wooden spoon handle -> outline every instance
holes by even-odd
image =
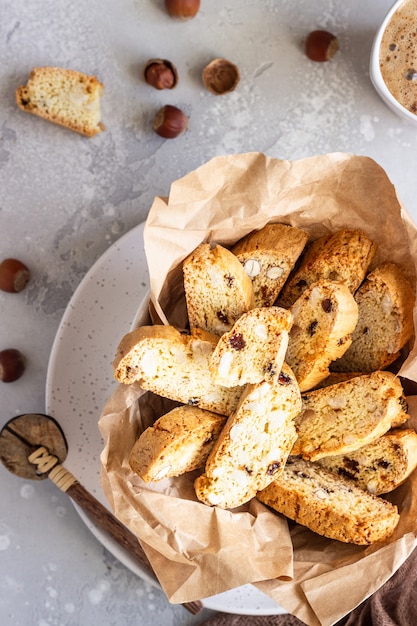
[[[147,570],[148,574],[155,575],[149,561],[136,536],[125,526],[88,491],[77,481],[72,484],[66,491],[73,501],[77,503],[98,526],[107,533],[143,566]]]
[[[145,568],[148,574],[156,576],[147,557],[136,536],[125,526],[89,492],[80,484],[73,474],[58,463],[58,459],[49,453],[45,448],[41,447],[29,456],[29,461],[37,466],[39,471],[48,475],[55,485],[70,496],[90,518],[93,522],[107,533]],[[182,603],[186,609],[193,614],[197,614],[203,606],[200,601]]]

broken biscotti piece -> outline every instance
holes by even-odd
[[[314,461],[324,457],[349,453],[375,440],[387,432],[393,426],[398,426],[408,420],[407,405],[400,381],[394,374],[384,371],[378,371],[350,379],[346,381],[309,392],[302,396],[302,409],[295,421],[298,437],[291,454],[300,455],[305,459]]]
[[[252,283],[236,256],[227,249],[219,245],[211,248],[209,244],[201,244],[183,261],[184,287],[190,328],[199,328],[220,335],[230,330],[239,317],[255,306]]]
[[[189,335],[181,333],[171,326],[154,325],[141,327],[125,335],[119,344],[113,364],[115,379],[126,385],[137,381],[142,388],[162,396],[189,405],[195,406],[227,416],[235,409],[242,391],[242,387],[228,388],[217,385],[211,380],[209,369],[209,360],[219,337],[196,329]]]
[[[415,296],[411,286],[400,267],[391,262],[387,262],[370,272],[356,293],[355,298],[359,309],[358,324],[352,335],[352,344],[343,356],[332,365],[332,369],[338,371],[356,371],[369,372],[379,369],[385,369],[400,356],[400,351],[412,337],[414,332],[413,313]]]
[[[16,101],[19,108],[24,111],[87,136],[91,137],[106,129],[101,122],[100,100],[103,92],[103,86],[95,76],[90,76],[74,70],[51,67],[40,67],[33,69],[26,85],[18,87],[16,91]]]
[[[253,309],[240,317],[229,332],[222,335],[210,359],[209,365],[213,380],[218,384],[229,387],[249,383],[256,383],[268,380],[281,371],[288,344],[288,333],[292,324],[292,316],[290,312],[284,309],[276,307],[264,307]]]
[[[251,232],[233,246],[232,251],[242,264],[246,272],[252,281],[256,307],[272,306],[307,242],[309,237],[308,233],[296,227],[278,223],[266,224],[261,230]]]
[[[398,510],[396,506],[357,487],[353,482],[338,476],[316,464],[294,457],[290,457],[281,475],[256,496],[261,502],[320,535],[343,542],[365,545],[385,540],[393,533],[399,521]]]
[[[129,462],[132,470],[136,473],[146,482],[156,481],[169,477],[175,477],[204,466],[206,459],[226,420],[223,416],[192,406],[179,406],[156,420],[154,424],[143,431],[130,452]]]
[[[369,239],[362,231],[351,229],[343,229],[331,234],[326,235],[316,240],[309,245],[305,253],[300,259],[299,265],[290,276],[283,288],[276,304],[289,309],[309,285],[319,280],[326,279],[345,282],[353,295],[363,280],[376,251],[376,244]]]
[[[329,375],[329,367],[333,360],[344,354],[351,342],[351,334],[355,329],[358,318],[358,308],[354,298],[345,283],[339,283],[328,280],[322,280],[310,285],[296,301],[290,309],[294,319],[290,334],[286,360],[294,372],[302,392],[310,389],[317,385]]]
[[[281,473],[296,438],[294,419],[301,406],[300,392],[294,376],[289,367],[284,363],[282,372],[270,381],[247,386],[236,410],[228,420],[208,457],[204,474],[196,479],[195,488],[198,499],[208,505],[214,505],[224,508],[234,508],[247,502]]]
[[[353,480],[359,487],[375,495],[387,493],[395,489],[407,479],[417,466],[417,433],[412,429],[394,429],[373,442],[349,454],[323,458],[316,462],[338,475]]]

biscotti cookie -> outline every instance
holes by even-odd
[[[246,272],[252,281],[255,297],[255,303],[257,307],[272,306],[307,242],[309,234],[299,228],[283,224],[273,223],[266,225],[259,230],[251,232],[233,246],[231,250],[237,257],[242,264]]]
[[[53,67],[39,67],[33,69],[26,85],[18,87],[16,91],[16,100],[18,107],[22,110],[90,137],[102,132],[105,128],[101,121],[100,101],[103,91],[103,86],[95,76],[90,76],[78,71]]]
[[[387,432],[394,425],[399,425],[408,419],[407,407],[401,383],[395,375],[386,371],[378,371],[347,380],[337,384],[306,393],[302,397],[302,410],[296,418],[297,440],[292,451],[292,455],[299,455],[308,460],[317,460],[324,457],[349,453],[375,440]]]
[[[118,346],[113,364],[115,380],[125,384],[136,382],[143,388],[164,397],[186,404],[195,406],[227,416],[236,408],[238,400],[242,392],[242,387],[227,388],[217,385],[212,381],[209,370],[209,360],[219,338],[204,331],[195,330],[189,335],[181,333],[171,326],[156,325],[141,327],[125,335]]]
[[[234,508],[247,502],[276,477],[282,471],[296,437],[294,418],[301,408],[300,392],[294,376],[289,367],[284,363],[282,372],[272,380],[247,386],[236,410],[230,417],[213,447],[207,461],[204,474],[196,479],[195,487],[197,498],[207,505],[214,505],[224,508]]]
[[[352,480],[361,488],[366,490],[375,495],[387,493],[395,489],[407,479],[417,466],[417,433],[412,429],[394,429],[373,442],[349,454],[329,457],[320,459],[317,463],[335,473],[339,476],[343,476]]]
[[[383,499],[370,494],[356,486],[353,482],[338,476],[316,464],[294,457],[290,457],[281,475],[256,496],[261,502],[316,533],[325,537],[347,543],[366,545],[387,539],[394,531],[399,521],[398,507]]]
[[[288,333],[292,324],[292,316],[290,312],[284,309],[276,307],[263,307],[254,309],[242,315],[229,332],[224,334],[219,340],[210,360],[209,366],[214,382],[224,386],[233,386],[261,382],[269,379],[281,371],[288,344]]]
[[[220,335],[230,330],[240,316],[255,306],[254,294],[251,280],[246,273],[236,256],[229,250],[219,245],[211,248],[209,244],[201,244],[184,260],[183,267],[185,295],[190,328],[199,328]]]
[[[130,452],[129,462],[132,470],[140,476],[145,482],[158,481],[164,478],[179,476],[187,472],[203,467],[211,449],[226,421],[226,417],[192,406],[180,406],[172,410],[155,421],[153,425],[143,431]]]
[[[400,267],[393,263],[387,262],[370,272],[354,296],[359,308],[358,324],[352,335],[352,344],[344,355],[332,365],[332,369],[340,371],[358,371],[369,372],[379,369],[385,369],[399,357],[400,351],[412,337],[414,332],[413,320],[414,296],[413,289]]]
[[[339,283],[327,280],[322,280],[310,285],[296,301],[290,309],[294,319],[290,333],[286,360],[294,372],[302,392],[312,388],[329,375],[329,367],[332,361],[344,354],[351,342],[351,334],[356,327],[358,316],[358,308],[354,298],[345,283]]]
[[[376,251],[376,245],[361,231],[353,229],[342,229],[334,233],[323,236],[310,244],[301,258],[298,266],[290,276],[283,288],[276,304],[285,308],[290,308],[308,286],[319,280],[326,279],[345,282],[353,295],[363,280]]]

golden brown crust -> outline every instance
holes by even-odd
[[[218,384],[226,386],[242,385],[248,383],[256,383],[269,380],[281,371],[288,344],[288,333],[292,324],[292,316],[290,312],[284,309],[276,307],[259,307],[251,310],[240,317],[229,332],[224,334],[219,340],[210,360],[210,370],[213,380]]]
[[[141,387],[164,397],[228,416],[235,408],[242,391],[240,387],[222,387],[212,382],[209,370],[209,359],[216,345],[218,337],[200,330],[192,331],[190,335],[181,333],[171,326],[158,325],[142,327],[131,332],[124,336],[119,344],[113,364],[115,379],[127,385],[137,381]]]
[[[346,282],[351,294],[355,292],[363,280],[376,251],[376,244],[369,239],[362,231],[346,228],[324,236],[316,240],[309,245],[305,253],[301,258],[299,265],[287,281],[278,299],[278,304],[289,309],[306,288],[314,282],[323,279]]]
[[[252,283],[236,256],[229,250],[219,245],[211,248],[209,244],[200,244],[185,260],[183,264],[184,285],[190,328],[200,328],[219,335],[229,331],[242,314],[255,307],[255,303]]]
[[[331,366],[334,371],[358,371],[369,372],[379,369],[385,369],[398,358],[401,350],[412,337],[414,332],[413,313],[415,294],[409,282],[400,267],[391,262],[387,262],[371,271],[354,296],[359,310],[357,327],[352,335],[352,344],[343,356]]]
[[[283,224],[274,223],[266,225],[259,230],[251,232],[233,246],[232,251],[242,264],[252,281],[255,297],[255,302],[257,307],[272,306],[306,244],[309,236],[306,232],[298,228]]]
[[[395,429],[373,442],[349,454],[323,458],[316,462],[339,476],[343,476],[352,480],[361,488],[375,495],[387,493],[393,490],[405,481],[417,465],[417,433],[412,429]]]
[[[54,67],[39,67],[32,70],[27,84],[16,89],[16,104],[22,110],[89,137],[93,136],[106,129],[100,120],[100,100],[104,88],[102,83],[94,76],[90,76],[74,70]]]
[[[398,426],[406,421],[408,417],[402,386],[398,378],[390,372],[378,371],[347,380],[338,384],[321,388],[304,394],[302,410],[296,419],[298,438],[292,451],[293,455],[302,455],[304,459],[312,460],[352,452],[385,434],[394,425]]]
[[[320,535],[343,542],[365,545],[385,540],[392,534],[399,521],[399,514],[396,506],[359,488],[352,482],[340,477],[314,463],[291,457],[281,475],[256,496],[261,502]]]
[[[296,437],[294,422],[295,415],[299,412],[301,404],[300,393],[291,369],[284,363],[281,374],[270,381],[247,386],[236,410],[227,421],[208,458],[204,473],[195,482],[195,489],[198,498],[207,505],[214,505],[224,508],[234,508],[243,504],[255,496],[257,491],[265,487],[282,471],[289,453]]]
[[[154,424],[143,431],[133,447],[129,459],[131,468],[136,473],[146,482],[156,481],[169,477],[175,477],[203,466],[212,447],[226,421],[225,417],[196,407],[188,406],[181,406],[172,410],[158,419]]]
[[[358,318],[358,308],[353,296],[345,283],[338,283],[327,280],[321,280],[309,286],[290,308],[294,318],[294,322],[290,332],[288,349],[286,359],[294,372],[302,392],[312,389],[329,375],[329,366],[335,359],[343,355],[351,343],[351,334],[355,329]]]

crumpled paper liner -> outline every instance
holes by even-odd
[[[388,497],[399,506],[401,521],[393,536],[385,543],[365,547],[345,544],[323,538],[269,510],[255,499],[237,510],[228,511],[206,506],[196,500],[193,483],[196,473],[147,485],[130,470],[128,461],[130,450],[141,431],[171,406],[134,385],[120,385],[104,407],[99,426],[106,444],[101,456],[103,489],[117,517],[137,535],[169,600],[174,603],[196,600],[251,582],[310,626],[330,626],[379,588],[402,564],[417,544],[417,476],[413,476]],[[256,152],[215,158],[171,185],[169,198],[155,198],[144,230],[145,246],[151,280],[151,307],[154,321],[186,327],[187,321],[182,278],[181,262],[199,243],[207,241],[230,245],[249,232],[271,221],[278,221],[308,230],[312,239],[346,226],[364,230],[379,246],[373,266],[387,259],[400,263],[415,284],[417,252],[417,229],[382,168],[370,158],[337,153],[295,161],[280,161]],[[414,341],[398,374],[417,382],[417,345]],[[411,421],[417,426],[417,398],[410,397]]]

